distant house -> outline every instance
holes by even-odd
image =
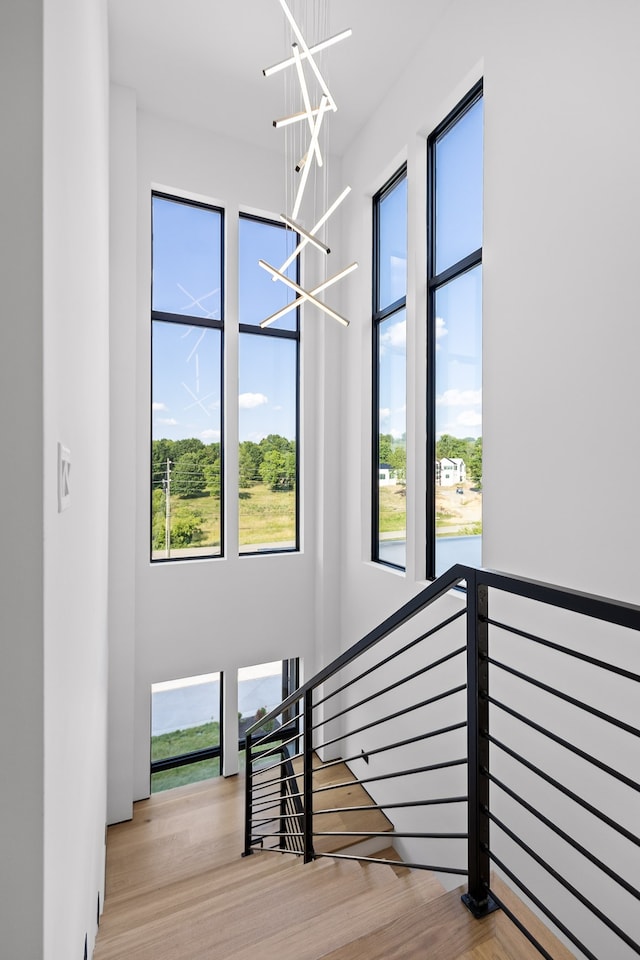
[[[393,485],[396,483],[395,476],[395,472],[388,463],[379,463],[379,486]]]
[[[454,486],[466,480],[466,464],[462,458],[443,458],[436,461],[436,485],[441,486]]]

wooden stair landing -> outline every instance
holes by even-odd
[[[256,960],[392,960],[539,960],[539,956],[500,911],[481,921],[474,920],[459,900],[459,891],[444,894],[437,878],[424,871],[394,870],[386,866],[323,858],[307,865],[292,855],[267,852],[242,859],[244,777],[213,780],[161,793],[135,804],[133,820],[109,828],[107,843],[107,874],[105,906],[93,960]],[[556,960],[569,960],[570,954],[555,946],[548,948]]]

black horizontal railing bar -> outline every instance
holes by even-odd
[[[261,800],[260,799],[252,801],[251,809],[254,814],[263,813],[265,810],[275,806],[279,803],[280,798],[279,794],[273,794],[273,799]]]
[[[491,888],[487,890],[493,900],[503,912],[520,931],[524,936],[546,960],[556,960],[538,941],[517,916]]]
[[[423,773],[431,772],[439,770],[467,764],[467,757],[449,761],[445,761],[433,764],[412,768],[408,768],[398,771],[371,776],[364,778],[359,778],[355,781],[340,782],[316,788],[312,791],[314,795],[341,788],[352,783],[364,784],[386,780]]]
[[[488,702],[496,706],[569,751],[635,791],[640,792],[640,784],[605,763],[534,721],[528,718],[489,695]]]
[[[640,682],[640,675],[613,664],[588,655],[573,649],[505,623],[488,617],[483,619],[486,623],[533,642],[609,672],[631,681]]]
[[[635,630],[640,630],[640,606],[633,604],[567,588],[504,573],[480,568],[475,571],[478,584],[483,585],[527,599],[533,600],[595,619],[612,623]]]
[[[640,837],[635,835],[560,782],[493,736],[484,734],[489,741],[567,797],[576,803],[603,823],[640,848]]]
[[[407,707],[381,718],[344,733],[339,736],[316,745],[314,749],[322,749],[356,734],[380,725],[381,724],[405,715],[416,710],[429,705],[466,690],[466,684],[463,684],[409,707]],[[324,725],[321,723],[313,727],[314,730]]]
[[[295,774],[285,775],[281,777],[274,777],[266,781],[254,782],[254,792],[265,787],[286,782],[297,778],[297,775]],[[282,761],[276,766],[281,766],[284,761]]]
[[[314,701],[314,708],[318,707],[331,698],[342,692],[349,687],[368,676],[375,671],[386,665],[423,641],[436,634],[441,630],[466,614],[466,608],[462,609],[439,623],[434,627],[419,636],[351,679],[322,698]]]
[[[252,810],[259,811],[259,808],[272,806],[278,802],[283,798],[280,791],[275,791],[267,796],[276,798],[270,801],[265,797],[261,797],[254,800],[252,804]],[[286,798],[294,798],[303,796],[302,792],[295,792],[291,791],[286,794]]]
[[[283,855],[295,856],[297,859],[300,855],[297,850],[288,849],[277,845],[275,846],[261,846],[261,852],[265,852],[270,853],[270,852],[277,853]]]
[[[466,652],[466,646],[463,646],[450,653],[445,655],[437,660],[430,663],[362,699],[334,713],[322,722],[326,723],[336,719],[362,706],[367,704],[389,692],[396,690],[401,686],[426,674],[443,664]],[[321,723],[314,726],[314,729],[323,724]]]
[[[466,721],[463,721],[432,731],[399,741],[381,747],[370,749],[365,752],[368,757],[413,744],[458,730],[466,728]],[[325,769],[342,763],[347,764],[354,761],[362,759],[362,754],[356,754],[354,755],[326,762],[316,769]]]
[[[614,717],[566,693],[491,657],[485,657],[486,661],[491,665],[544,691],[571,705],[576,707],[605,722],[609,723],[634,736],[640,737],[640,729]]]
[[[499,779],[488,771],[483,771],[493,783],[518,803],[532,815],[579,853],[622,887],[634,898],[640,900],[640,891],[633,886],[610,867],[538,810]]]
[[[251,809],[253,814],[264,814],[268,810],[279,806],[280,799],[279,795],[276,799],[262,803],[253,803]],[[303,793],[298,793],[296,794],[288,794],[288,797],[302,797]]]
[[[254,788],[253,795],[254,806],[259,803],[262,803],[270,797],[278,797],[278,799],[281,799],[281,794],[280,790],[273,790],[267,793],[262,793],[257,796],[257,790]]]
[[[557,928],[566,937],[587,957],[587,960],[599,960],[576,936],[533,892],[504,862],[492,852],[489,853],[491,859],[499,868],[520,890]]]
[[[315,855],[316,859],[325,858],[348,860],[368,863],[375,863],[398,868],[402,867],[419,870],[425,870],[442,873],[467,876],[468,871],[462,868],[448,867],[417,863],[362,856],[351,854],[330,853],[316,852]]]
[[[468,839],[468,833],[420,832],[377,831],[368,831],[313,831],[313,836],[330,837],[354,837],[358,836],[367,837],[403,838],[424,839]]]
[[[327,814],[353,811],[374,810],[402,809],[412,807],[443,805],[458,803],[466,803],[468,798],[466,795],[463,796],[439,798],[434,798],[419,800],[378,804],[370,804],[358,805],[347,807],[337,807],[314,811],[314,817]]]
[[[283,762],[282,758],[271,765],[263,767],[257,766],[253,774],[256,775],[267,773],[280,767]],[[263,752],[256,757],[252,756],[251,761],[252,765],[257,764],[260,759],[265,756]],[[303,756],[301,752],[288,757],[288,760],[292,761]],[[286,743],[282,745],[283,747],[293,741],[286,741]],[[299,737],[294,737],[293,740],[299,739]]]
[[[272,747],[265,749],[259,751],[259,755],[264,756],[280,749],[299,738],[300,734],[296,729],[283,727],[278,729],[277,733],[270,732],[257,740],[252,739],[251,748],[253,753],[264,744],[274,743]],[[264,720],[262,719],[258,723],[264,726]]]
[[[473,569],[461,564],[456,564],[421,591],[348,649],[333,660],[312,678],[293,692],[279,705],[263,717],[247,730],[247,734],[252,734],[254,729],[275,718],[303,697],[307,691],[315,689],[324,683],[340,670],[416,615],[465,580],[469,570]]]
[[[635,952],[640,955],[640,946],[591,901],[553,867],[539,854],[508,827],[494,814],[487,810],[486,812],[492,822],[501,830],[556,881],[620,939]]]
[[[281,818],[279,813],[263,819],[257,819],[252,821],[252,826],[257,827],[261,825],[270,824],[278,822]],[[295,818],[290,814],[286,815],[291,819]]]
[[[305,833],[296,831],[277,831],[279,832],[267,833],[261,833],[260,836],[261,839],[273,838],[290,837],[303,837]]]

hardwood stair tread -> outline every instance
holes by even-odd
[[[197,957],[223,957],[227,960],[254,960],[257,953],[265,960],[418,960],[538,960],[539,956],[501,911],[481,921],[474,920],[459,900],[460,891],[444,894],[435,875],[399,867],[400,876],[388,867],[326,857],[305,865],[298,857],[267,852],[242,858],[244,778],[238,777],[181,788],[136,804],[133,821],[108,828],[107,875],[105,906],[93,960],[192,960]],[[556,960],[574,960],[510,892],[496,881],[496,892],[535,928],[542,928],[543,941]],[[387,859],[395,859],[396,853],[387,850]]]

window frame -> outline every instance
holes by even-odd
[[[150,768],[149,772],[150,782],[150,791],[153,792],[152,788],[153,782],[152,778],[154,774],[211,759],[219,759],[220,776],[222,776],[223,762],[224,728],[224,680],[223,671],[218,671],[219,679],[219,700],[218,704],[219,712],[219,744],[214,746],[202,748],[198,750],[163,758],[158,760],[150,759]]]
[[[267,556],[277,554],[300,552],[300,516],[301,512],[300,479],[300,377],[301,363],[300,306],[290,312],[295,313],[296,320],[295,329],[291,330],[269,327],[262,328],[258,324],[238,323],[238,373],[240,361],[240,336],[245,333],[257,336],[293,340],[296,344],[296,361],[295,372],[296,386],[295,401],[296,405],[295,426],[296,465],[295,476],[295,546],[256,550],[244,550],[238,542],[238,553],[239,557],[256,556]],[[284,229],[289,229],[276,220],[242,211],[238,213],[238,238],[240,230],[240,221],[247,220]],[[300,254],[295,259],[295,283],[300,283]],[[298,243],[301,238],[296,234]],[[238,435],[238,447],[241,442]],[[238,291],[239,289],[239,273],[238,275]]]
[[[435,307],[437,292],[442,287],[478,266],[482,266],[482,246],[444,269],[439,274],[435,273],[436,257],[436,170],[435,155],[437,142],[483,97],[483,79],[480,79],[433,130],[427,138],[427,334],[426,382],[427,386],[426,421],[427,431],[426,502],[427,534],[426,541],[426,576],[430,581],[436,578],[436,454],[436,312]]]
[[[406,311],[407,294],[380,309],[380,211],[381,203],[398,185],[402,180],[407,178],[407,164],[405,161],[375,194],[372,199],[372,350],[372,415],[371,474],[371,561],[406,573],[406,558],[404,566],[392,563],[380,557],[380,499],[379,495],[380,407],[380,331],[382,323],[403,310]]]
[[[225,557],[225,430],[225,362],[224,324],[225,316],[225,266],[226,262],[225,239],[225,209],[214,204],[153,189],[151,193],[151,226],[150,327],[149,335],[150,347],[150,387],[149,410],[150,435],[149,440],[149,475],[150,481],[153,458],[153,330],[154,322],[169,322],[220,330],[220,533],[220,552],[198,556],[186,556],[174,555],[167,557],[153,557],[152,533],[153,525],[152,483],[149,487],[149,562],[153,564],[180,561],[218,560]],[[156,198],[212,211],[220,215],[220,319],[196,317],[153,309],[153,203]]]

